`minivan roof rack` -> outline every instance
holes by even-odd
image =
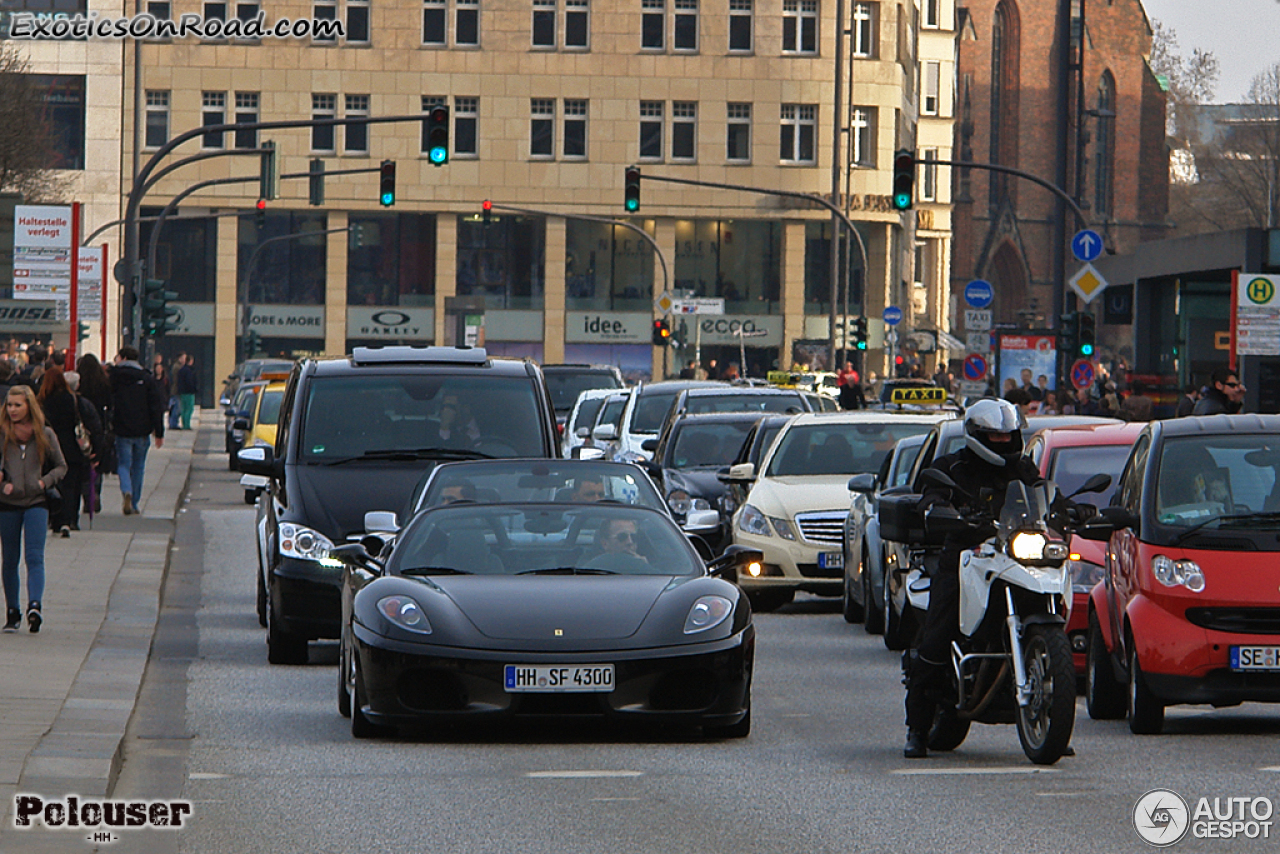
[[[471,347],[427,346],[423,347],[405,346],[386,346],[384,347],[354,347],[349,360],[355,365],[392,364],[432,364],[485,365],[489,359],[485,348]]]

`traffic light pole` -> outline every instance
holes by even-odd
[[[864,278],[869,268],[868,257],[864,242],[851,221],[838,206],[819,195],[749,186],[652,175],[641,173],[640,179],[695,186],[734,190],[788,198],[802,199],[822,206],[839,218],[854,238],[860,251]],[[833,367],[836,358],[834,333],[837,307],[833,298],[831,306],[829,352],[829,360]]]

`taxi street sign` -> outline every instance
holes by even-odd
[[[891,404],[901,404],[944,403],[947,397],[946,390],[940,387],[907,387],[891,389]]]
[[[1085,263],[1067,282],[1086,304],[1087,304],[1107,287],[1108,283],[1091,263]]]
[[[989,331],[992,327],[992,313],[990,310],[964,309],[965,326],[969,332]]]

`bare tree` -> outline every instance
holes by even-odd
[[[1200,108],[1213,101],[1220,72],[1218,60],[1213,53],[1196,48],[1189,59],[1180,55],[1177,32],[1158,21],[1153,21],[1153,39],[1150,60],[1152,69],[1166,80],[1168,87],[1167,110],[1167,131],[1171,136],[1187,142],[1198,141]]]
[[[29,63],[13,43],[0,43],[0,192],[19,192],[27,202],[54,202],[63,200],[69,188],[70,180],[47,167],[50,147],[51,133],[41,93],[33,83]]]
[[[1217,122],[1218,134],[1195,152],[1203,182],[1212,185],[1227,206],[1221,218],[1234,227],[1256,227],[1273,228],[1280,223],[1280,62],[1254,77],[1244,102],[1225,112]]]

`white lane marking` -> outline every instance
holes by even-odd
[[[224,779],[228,777],[229,775],[219,773],[205,772],[194,772],[189,775],[189,779],[194,780],[205,780]]]
[[[528,772],[525,776],[535,779],[577,779],[600,778],[623,778],[643,776],[643,772],[630,770],[558,770],[556,771],[542,771]]]
[[[1058,769],[1016,766],[1007,767],[951,768],[910,769],[897,769],[890,773],[907,776],[946,775],[985,775],[1057,773]]]
[[[1280,766],[1270,766],[1266,767],[1259,768],[1260,771],[1265,772],[1276,773],[1280,773]]]

